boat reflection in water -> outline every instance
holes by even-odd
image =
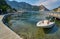
[[[51,22],[48,20],[42,20],[44,21],[40,21],[36,24],[37,26],[38,27],[42,27],[43,28],[45,33],[47,34],[51,34],[57,31],[58,29],[58,28],[55,24],[55,22]]]
[[[44,32],[47,34],[52,34],[58,31],[58,29],[57,25],[53,25],[52,27],[48,28],[43,28]]]

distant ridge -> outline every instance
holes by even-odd
[[[6,2],[13,8],[17,9],[18,10],[32,10],[32,5],[29,4],[24,2],[21,2],[11,1]]]
[[[7,1],[7,5],[8,4],[13,8],[18,9],[16,10],[21,10],[25,11],[25,10],[29,11],[27,10],[32,11],[49,11],[49,9],[48,9],[44,6],[42,5],[38,6],[34,5],[36,6],[26,3],[27,2],[21,2],[11,1]]]

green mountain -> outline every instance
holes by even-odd
[[[10,7],[17,9],[15,10],[26,11],[38,11],[39,9],[39,7],[38,6],[34,6],[25,2],[21,2],[11,1],[6,1],[8,5],[12,6]]]
[[[24,2],[20,2],[14,1],[7,1],[9,0],[5,1],[7,2],[7,4],[11,6],[11,7],[17,9],[15,10],[26,11],[49,11],[46,7],[42,5],[38,6],[36,5],[32,5],[28,3]]]
[[[0,13],[1,11],[0,15],[1,14],[7,13],[8,9],[10,11],[12,11],[12,8],[7,4],[5,0],[0,0]]]

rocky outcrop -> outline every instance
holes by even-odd
[[[60,7],[56,8],[51,11],[57,12],[60,12]]]
[[[50,10],[45,7],[46,6],[40,5],[40,9],[39,7],[40,11],[48,11]]]

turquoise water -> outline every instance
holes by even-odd
[[[8,23],[9,23],[9,26],[12,30],[25,39],[60,39],[60,33],[59,35],[60,31],[60,27],[55,24],[54,27],[47,29],[41,28],[36,26],[36,24],[38,21],[46,19],[47,14],[46,16],[44,12],[44,14],[40,12],[25,12],[21,14],[16,14],[9,16],[11,17]]]

